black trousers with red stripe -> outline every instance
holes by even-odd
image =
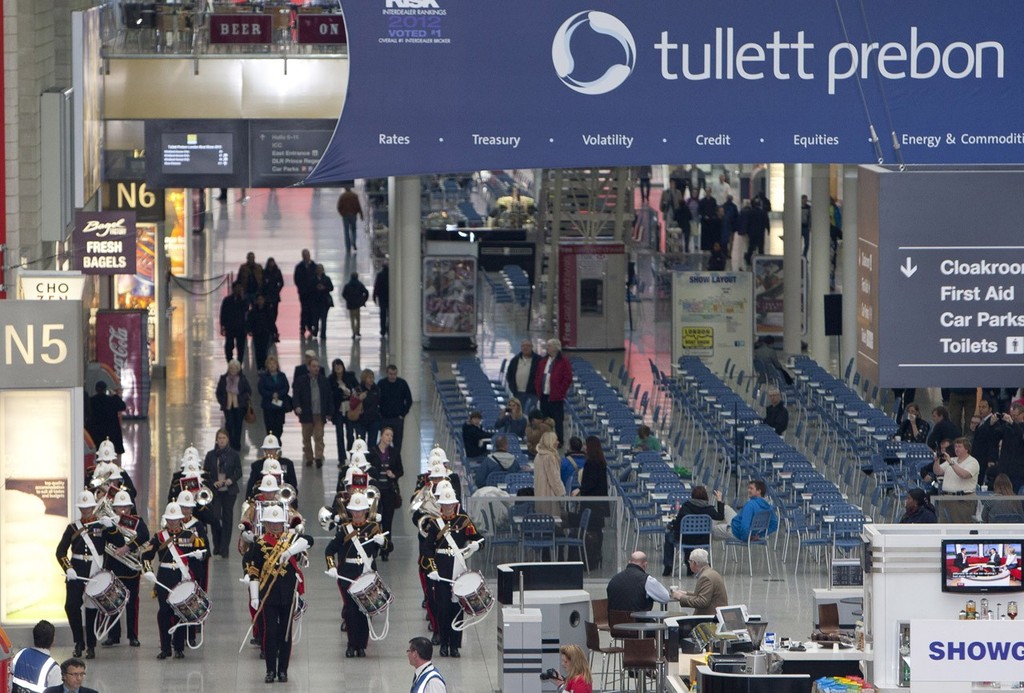
[[[128,590],[128,596],[124,612],[127,632],[129,640],[138,640],[138,625],[140,582],[140,577],[137,573],[134,577],[116,576]],[[120,641],[122,632],[120,616],[110,631],[108,638],[116,642]]]

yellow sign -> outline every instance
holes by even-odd
[[[714,342],[714,329],[710,327],[682,327],[682,341],[683,349],[712,349]]]

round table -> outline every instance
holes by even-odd
[[[614,626],[613,630],[634,631],[639,634],[656,633],[656,690],[660,693],[665,692],[666,674],[665,668],[666,664],[663,655],[663,632],[668,630],[668,626],[660,622],[654,623],[649,622],[645,623],[620,623]],[[643,611],[639,612],[632,612],[631,616],[635,618],[661,618],[670,616],[668,612],[656,611]],[[640,678],[640,691],[646,691],[645,679],[641,673]]]

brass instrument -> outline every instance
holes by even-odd
[[[410,504],[410,512],[413,513],[419,511],[431,516],[440,516],[440,507],[431,487],[427,484],[417,492]]]
[[[297,498],[297,490],[292,485],[285,483],[281,484],[281,485],[277,495],[277,499],[288,506]]]
[[[134,551],[130,551],[124,555],[117,555],[117,547],[107,542],[104,550],[106,554],[119,561],[131,569],[137,572],[142,572],[143,566],[141,558],[141,554],[138,550]]]
[[[195,497],[196,502],[199,507],[204,507],[214,500],[214,493],[212,489],[204,485],[196,492]]]

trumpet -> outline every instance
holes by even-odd
[[[211,503],[214,499],[214,492],[208,487],[204,485],[198,489],[195,495],[195,499],[198,506],[203,507]]]

